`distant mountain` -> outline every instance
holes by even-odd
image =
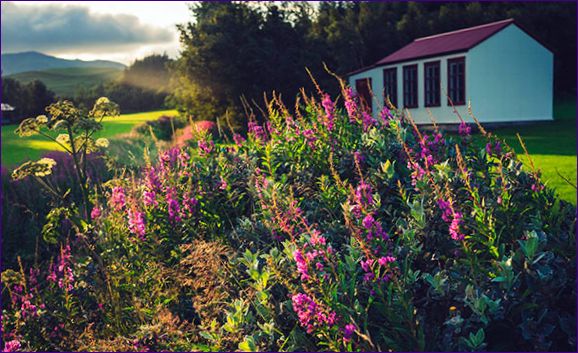
[[[89,88],[97,84],[118,79],[122,76],[122,71],[116,68],[98,67],[73,67],[69,68],[64,68],[22,72],[6,76],[25,83],[35,80],[40,80],[52,91],[58,96],[63,97],[73,97],[79,88]]]
[[[72,60],[64,59],[37,52],[31,51],[29,52],[1,54],[1,65],[2,75],[8,75],[31,71],[41,71],[51,69],[74,68],[105,68],[123,70],[126,66],[117,62],[103,60],[85,61],[76,59]]]

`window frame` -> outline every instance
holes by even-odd
[[[447,60],[447,77],[448,99],[448,106],[451,106],[452,102],[454,106],[466,105],[466,65],[465,56],[452,58]],[[455,89],[449,86],[452,81],[451,65],[455,63],[460,63],[463,65],[462,84],[461,88],[459,84],[460,80],[456,80],[456,85],[459,86]],[[455,99],[454,100],[455,96],[453,96],[454,90],[457,94],[458,89],[461,96],[461,100]],[[459,73],[457,75],[459,78]]]
[[[398,107],[398,93],[397,66],[393,67],[383,69],[384,94],[384,103],[388,95],[388,82],[391,86],[389,88],[393,88],[392,94],[389,94],[390,102],[396,107]],[[391,75],[393,73],[392,81],[394,82],[389,82],[387,78]]]
[[[424,68],[424,107],[441,107],[441,64],[440,60],[435,61],[425,62],[423,66]],[[428,68],[437,68],[437,75],[434,75],[434,77],[428,77]],[[434,90],[431,93],[428,89],[428,86]],[[428,85],[430,81],[434,81],[433,84]],[[434,98],[430,101],[428,101],[428,98]]]
[[[358,95],[360,104],[362,108],[367,108],[371,113],[373,110],[373,105],[372,88],[373,90],[372,82],[372,78],[370,77],[367,77],[363,78],[355,79],[356,91]],[[367,93],[368,97],[364,97],[361,93],[359,89],[360,85],[361,82],[366,82]]]
[[[411,64],[402,66],[403,92],[403,107],[409,109],[418,108],[419,104],[419,93],[418,64]],[[411,69],[415,70],[414,80],[406,80],[406,71],[410,72],[408,71]],[[407,97],[412,97],[412,104],[409,106]],[[414,97],[412,93],[415,95]]]

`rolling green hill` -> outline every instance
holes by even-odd
[[[77,59],[73,60],[61,58],[33,51],[28,52],[14,53],[1,53],[1,64],[3,76],[32,71],[41,71],[62,68],[87,68],[91,67],[104,68],[113,68],[121,70],[125,68],[125,65],[117,62],[105,60],[100,60],[86,61]]]
[[[27,83],[36,80],[40,80],[51,90],[58,96],[65,97],[70,97],[74,95],[76,89],[83,87],[87,88],[103,82],[118,79],[122,73],[122,69],[102,67],[74,67],[70,68],[51,69],[38,71],[31,71],[14,74],[8,76],[23,83]]]

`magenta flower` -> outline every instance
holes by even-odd
[[[324,126],[330,131],[333,129],[334,125],[334,113],[335,107],[334,103],[331,99],[331,97],[327,94],[323,94],[323,98],[321,103],[324,108],[325,112],[325,118],[323,121]]]
[[[460,135],[465,136],[469,136],[471,133],[471,127],[464,122],[466,121],[461,121],[458,127],[458,131]]]
[[[145,239],[146,228],[145,225],[145,215],[143,212],[130,210],[128,212],[128,217],[129,229],[131,233],[136,235],[140,240],[144,241]]]
[[[266,139],[266,135],[265,131],[262,126],[251,120],[248,124],[248,132],[253,135],[256,140],[265,141]]]
[[[294,311],[296,312],[301,326],[305,328],[307,333],[311,334],[316,328],[326,326],[330,327],[335,325],[337,321],[337,315],[335,312],[325,313],[319,305],[310,297],[305,294],[300,293],[292,296],[292,303]]]
[[[3,351],[6,352],[15,352],[21,349],[21,345],[20,341],[16,340],[6,341]]]
[[[538,182],[531,185],[531,190],[536,193],[539,192],[540,192],[544,189],[544,185]]]
[[[452,222],[450,224],[449,231],[451,236],[453,240],[460,241],[464,239],[465,237],[464,235],[460,233],[460,231],[459,227],[462,222],[462,214],[458,212],[455,212],[453,216]]]
[[[185,197],[183,200],[183,209],[190,214],[192,214],[198,204],[198,200],[194,197],[192,196],[188,196],[190,197]]]
[[[156,193],[153,191],[144,191],[143,196],[143,202],[145,206],[149,207],[153,206],[154,207],[158,206],[158,202],[156,199]]]
[[[349,87],[345,89],[344,94],[345,106],[348,113],[349,118],[351,122],[356,122],[357,120],[358,108],[357,104],[354,99],[354,94],[351,88]]]
[[[384,106],[380,113],[380,117],[384,125],[387,127],[389,126],[389,121],[391,120],[392,116],[390,110],[387,106]]]
[[[355,325],[351,324],[347,324],[343,329],[343,334],[344,342],[346,342],[346,343],[350,341],[356,328]]]
[[[446,223],[450,223],[449,231],[452,239],[459,241],[464,239],[465,237],[460,231],[460,226],[462,222],[462,214],[455,211],[451,201],[446,201],[441,199],[437,201],[438,205],[442,211],[442,218]]]
[[[364,111],[363,113],[362,111],[362,120],[363,130],[366,131],[371,127],[375,125],[376,122],[375,121],[373,117],[372,117],[370,113]]]
[[[378,262],[380,266],[385,266],[390,263],[392,263],[396,261],[396,258],[391,256],[386,256],[378,259]]]
[[[235,143],[238,147],[241,147],[242,145],[246,140],[244,137],[239,134],[235,133],[233,136],[233,139]]]
[[[325,245],[326,243],[326,238],[321,235],[321,231],[320,233],[318,230],[313,230],[309,241],[313,246],[320,245]]]
[[[371,229],[373,226],[375,221],[372,215],[371,214],[367,214],[365,218],[363,219],[362,223],[363,227],[367,229],[367,230],[371,230]]]
[[[361,181],[355,190],[355,201],[362,206],[365,207],[373,205],[373,200],[372,189],[371,185],[366,183],[363,181]]]
[[[52,269],[46,279],[50,282],[57,283],[59,288],[61,288],[68,292],[72,291],[73,287],[73,284],[75,280],[71,265],[71,251],[70,246],[71,245],[67,244],[61,248],[60,254],[56,262],[52,265]]]
[[[362,269],[366,272],[370,272],[371,271],[371,267],[374,261],[372,260],[374,259],[369,259],[365,260],[361,260],[360,264],[361,264]]]
[[[208,141],[208,142],[203,139],[202,139],[197,142],[200,153],[198,153],[202,156],[208,155],[213,151],[214,145],[213,141]]]
[[[181,221],[180,212],[180,207],[179,203],[176,199],[172,198],[169,198],[167,202],[168,206],[169,220],[175,223],[177,223]]]
[[[310,277],[308,273],[308,267],[305,259],[303,256],[302,252],[298,249],[293,252],[294,261],[295,260],[296,261],[297,269],[299,273],[301,276],[301,280],[306,281],[310,279]]]
[[[306,140],[308,145],[310,148],[314,148],[314,145],[317,140],[317,138],[315,135],[314,131],[310,129],[306,129],[302,133]]]
[[[118,186],[113,188],[112,193],[110,200],[111,205],[116,211],[120,211],[125,206],[126,202],[126,198],[124,188],[120,186]]]
[[[102,214],[102,210],[99,206],[95,205],[91,212],[91,219],[94,220],[99,219]]]
[[[157,172],[154,167],[150,167],[146,172],[145,176],[145,181],[146,185],[151,191],[156,192],[160,191],[161,189],[161,182],[158,176]]]
[[[221,176],[218,185],[219,190],[226,190],[228,185],[225,179]]]

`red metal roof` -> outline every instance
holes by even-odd
[[[397,51],[378,61],[375,66],[410,60],[455,52],[466,51],[472,48],[481,42],[514,22],[513,18],[486,24],[445,33],[419,38]]]

